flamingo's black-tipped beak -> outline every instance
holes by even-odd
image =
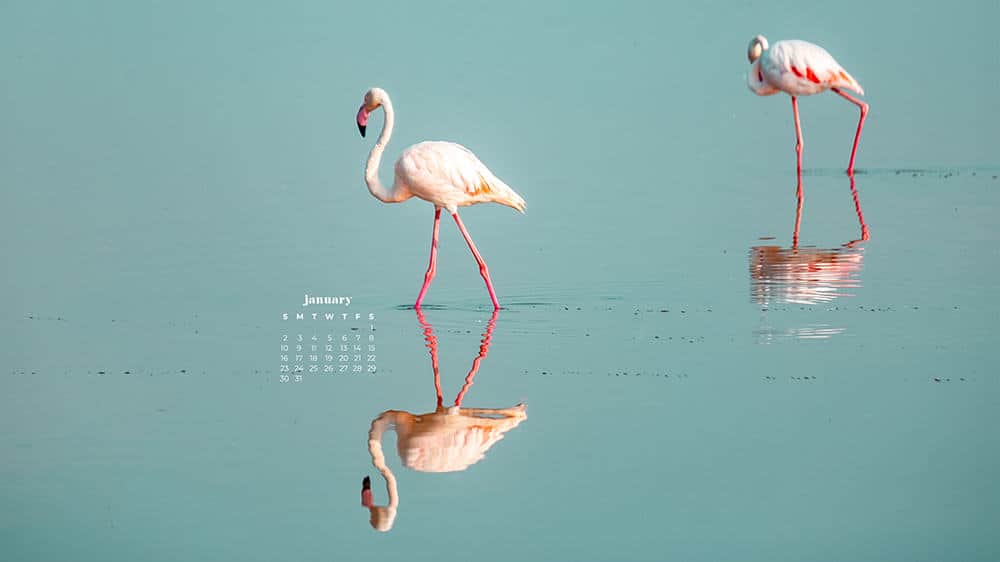
[[[371,484],[370,477],[366,476],[363,480],[362,485],[361,502],[364,507],[372,507],[373,503],[373,499],[371,489]]]
[[[367,121],[370,113],[368,109],[363,104],[359,110],[357,116],[356,122],[360,133],[362,137],[365,137]]]

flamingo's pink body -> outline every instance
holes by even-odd
[[[752,40],[748,49],[748,58],[751,64],[747,77],[749,87],[754,93],[763,96],[784,92],[791,95],[797,135],[797,169],[800,173],[803,144],[798,112],[797,97],[816,94],[829,89],[860,107],[860,116],[847,173],[853,176],[855,159],[859,140],[869,105],[842,91],[850,90],[862,95],[864,91],[860,85],[825,49],[809,42],[798,40],[786,40],[775,42],[769,49],[766,38],[758,36]]]
[[[366,169],[366,181],[372,195],[384,202],[400,202],[415,196],[435,205],[435,213],[430,259],[424,282],[415,304],[419,309],[436,270],[437,247],[441,208],[446,209],[454,218],[477,262],[495,309],[500,308],[486,265],[457,212],[458,207],[488,202],[499,203],[523,212],[525,208],[525,200],[495,175],[468,149],[456,143],[437,141],[421,142],[406,149],[395,164],[395,180],[392,188],[387,188],[379,182],[378,170],[382,154],[391,136],[394,120],[392,104],[388,94],[380,88],[373,88],[367,92],[357,115],[357,123],[363,137],[370,112],[381,106],[385,113],[385,123],[381,134],[370,154]]]
[[[456,143],[439,141],[429,141],[416,144],[406,149],[395,164],[396,189],[433,203],[437,207],[446,209],[454,213],[458,207],[490,202],[506,205],[523,212],[526,203],[516,192],[493,174],[470,150]]]

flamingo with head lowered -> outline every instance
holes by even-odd
[[[763,35],[756,35],[748,45],[748,58],[751,64],[747,77],[749,88],[758,95],[765,96],[783,91],[791,96],[796,130],[797,171],[801,173],[803,142],[798,111],[797,97],[816,94],[829,89],[860,107],[860,115],[847,172],[848,176],[853,174],[857,149],[864,122],[869,109],[869,105],[842,91],[846,89],[864,95],[862,87],[826,50],[817,45],[801,40],[779,40],[769,47],[767,40]]]
[[[383,202],[394,203],[417,197],[434,204],[435,211],[430,258],[423,284],[414,307],[419,309],[436,271],[437,247],[441,209],[445,209],[451,214],[476,260],[495,309],[500,308],[486,264],[458,215],[458,207],[489,202],[502,204],[523,212],[526,206],[524,199],[495,175],[468,149],[456,143],[437,141],[422,142],[406,148],[395,164],[395,182],[389,189],[379,181],[378,170],[383,152],[391,137],[394,121],[393,107],[387,92],[380,88],[372,88],[364,95],[364,101],[357,114],[357,123],[360,133],[364,137],[370,113],[379,107],[383,108],[385,117],[382,131],[368,158],[365,173],[366,184],[373,196]]]

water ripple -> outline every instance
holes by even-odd
[[[765,307],[774,303],[806,304],[810,305],[830,302],[837,298],[853,295],[849,290],[861,287],[860,277],[863,261],[863,247],[825,249],[805,247],[782,248],[777,246],[756,246],[749,249],[750,292],[752,301]]]

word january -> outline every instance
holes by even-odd
[[[350,306],[351,302],[351,296],[339,296],[335,297],[325,296],[311,296],[305,293],[302,306],[305,307],[312,305],[329,304]]]

